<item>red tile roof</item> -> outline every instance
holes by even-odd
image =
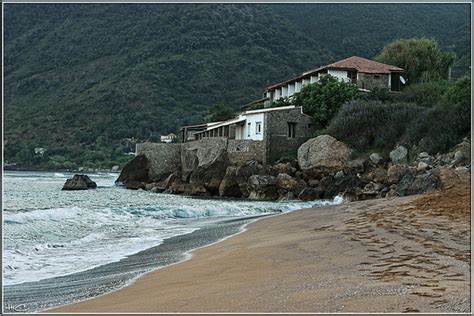
[[[354,69],[359,72],[366,73],[381,73],[400,72],[404,70],[398,67],[378,62],[364,58],[355,56],[350,57],[325,66],[324,68],[332,69],[336,68],[337,69]]]
[[[300,80],[304,78],[308,78],[312,75],[314,75],[323,70],[328,69],[332,69],[357,70],[358,72],[365,73],[387,74],[391,72],[403,72],[404,69],[394,66],[377,62],[372,60],[356,56],[354,56],[341,60],[331,64],[307,71],[301,74],[296,77],[280,83],[272,85],[266,88],[266,91],[275,89]]]

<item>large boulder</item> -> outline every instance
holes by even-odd
[[[118,178],[115,182],[119,184],[123,184],[127,188],[133,189],[144,188],[145,183],[149,181],[149,162],[145,155],[138,155],[124,166],[121,173]]]
[[[86,175],[75,174],[71,179],[67,179],[64,185],[63,186],[62,190],[80,190],[95,189],[98,185],[93,181]]]
[[[349,160],[350,160],[351,150],[348,146],[329,135],[322,135],[311,139],[301,145],[298,150],[298,162],[301,169],[305,171],[311,170],[313,169],[338,171],[344,168]]]
[[[298,199],[305,201],[310,201],[320,199],[323,197],[324,193],[324,191],[318,188],[305,187],[300,193],[299,192]]]
[[[280,188],[285,189],[289,191],[292,191],[296,189],[299,185],[298,181],[296,179],[285,173],[279,173],[277,177],[277,186]]]
[[[239,183],[238,174],[240,167],[231,166],[227,168],[226,173],[221,182],[219,186],[219,196],[234,197],[242,197],[242,192]]]
[[[411,173],[405,174],[397,184],[396,191],[399,196],[405,196],[425,193],[435,191],[438,186],[438,177],[431,172],[429,172],[415,176]]]
[[[240,166],[229,166],[219,186],[219,196],[238,197],[249,197],[249,187],[248,180],[250,176],[255,175],[263,174],[265,172],[264,168],[261,164],[256,161],[247,161],[244,165]]]
[[[277,178],[273,176],[265,175],[251,175],[248,180],[249,188],[249,199],[266,200],[273,200],[278,198],[277,185]]]
[[[226,173],[227,168],[229,163],[226,151],[221,151],[211,160],[207,161],[207,163],[199,164],[196,170],[191,173],[189,181],[190,184],[200,184],[204,186],[211,194],[215,195],[219,194],[219,188],[220,184]]]
[[[144,189],[146,185],[145,182],[130,180],[128,180],[122,183],[125,188],[133,190]]]
[[[403,146],[397,146],[394,150],[390,152],[390,157],[391,161],[395,164],[403,164],[407,163],[408,157],[408,150]]]

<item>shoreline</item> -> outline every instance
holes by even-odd
[[[143,275],[190,259],[189,253],[196,249],[207,246],[209,241],[214,243],[240,233],[242,228],[248,221],[252,222],[264,217],[272,215],[256,215],[243,218],[233,219],[224,218],[211,221],[203,221],[196,230],[190,233],[166,238],[161,244],[128,256],[124,259],[72,274],[49,279],[8,286],[6,290],[5,303],[13,308],[18,307],[20,312],[46,312],[51,308],[56,308],[97,298],[122,289],[132,284]],[[67,289],[70,295],[75,292],[72,297],[61,299],[61,290],[55,289],[59,284]],[[81,282],[79,287],[67,285]],[[37,288],[42,289],[39,294]]]
[[[465,311],[469,300],[469,278],[452,276],[470,274],[470,267],[450,254],[426,251],[430,246],[414,242],[410,231],[403,230],[403,234],[387,232],[384,226],[385,216],[396,224],[408,212],[413,212],[413,204],[423,199],[423,195],[401,198],[373,200],[299,210],[281,214],[276,214],[245,224],[237,233],[215,242],[193,250],[189,258],[144,274],[131,284],[116,291],[83,301],[43,311],[45,313],[70,312],[291,312],[422,311],[426,312]],[[458,243],[461,253],[470,252],[458,239],[447,237],[442,230],[439,242]],[[446,226],[444,219],[430,215],[426,224]],[[450,264],[441,271],[436,264],[440,257]],[[429,274],[437,269],[447,280]],[[398,260],[412,260],[407,264],[394,264]],[[425,258],[425,263],[417,263],[416,259]],[[390,217],[385,213],[393,211]],[[418,238],[425,238],[422,232]],[[382,248],[390,250],[383,253]],[[394,247],[395,242],[401,246]]]

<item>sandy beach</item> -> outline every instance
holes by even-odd
[[[223,241],[195,251],[192,259],[146,274],[131,285],[118,291],[93,299],[47,311],[50,312],[319,312],[470,312],[470,197],[469,184],[440,192],[419,196],[364,201],[297,211],[263,219],[248,225],[246,231]]]

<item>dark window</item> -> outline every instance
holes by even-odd
[[[292,123],[288,122],[288,137],[291,138],[295,138],[296,133],[295,132],[296,127],[296,123]]]
[[[250,137],[251,135],[251,129],[250,131],[251,127],[251,122],[249,122],[248,124],[247,122],[248,128],[247,127],[248,135],[247,137]]]
[[[374,75],[374,78],[378,78],[377,79],[382,77],[380,76],[382,75]]]
[[[352,83],[356,83],[357,81],[357,72],[353,71],[348,71],[347,76]]]

